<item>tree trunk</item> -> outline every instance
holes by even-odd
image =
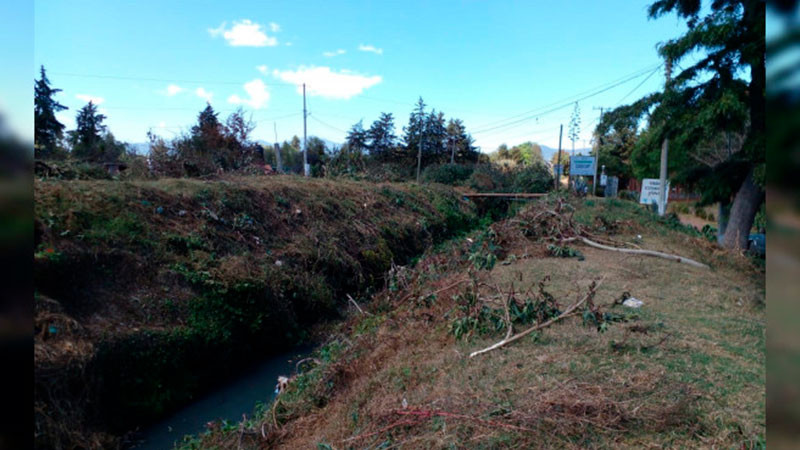
[[[721,246],[723,243],[725,233],[729,220],[731,208],[730,200],[723,200],[725,201],[720,201],[718,215],[718,232],[717,241]]]
[[[723,246],[729,249],[739,250],[743,250],[747,248],[748,239],[755,216],[765,196],[764,191],[754,182],[754,171],[752,167],[738,191],[734,199],[731,209],[729,221],[723,240]]]

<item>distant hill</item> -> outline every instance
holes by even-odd
[[[558,149],[543,145],[540,144],[541,149],[543,158],[547,161],[551,161],[554,154],[558,152]],[[590,148],[575,148],[575,155],[589,155],[593,149]],[[571,148],[562,147],[562,152],[569,154],[571,154]]]

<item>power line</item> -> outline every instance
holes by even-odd
[[[473,134],[481,134],[492,130],[504,128],[529,120],[535,117],[539,117],[556,111],[570,106],[575,103],[582,101],[600,94],[642,76],[648,72],[644,72],[632,77],[623,80],[577,99],[568,101],[568,102],[545,111],[534,114],[515,120],[511,122],[473,131]]]
[[[551,103],[547,105],[524,112],[502,119],[486,123],[477,127],[479,129],[485,128],[497,124],[523,116],[527,116],[538,111],[563,102],[567,102],[571,104],[582,99],[575,100],[576,98],[585,94],[593,92],[596,90],[605,88],[602,92],[623,83],[637,78],[649,72],[655,68],[652,66],[648,66],[647,68],[638,70],[633,73],[582,92]]]
[[[659,71],[662,66],[662,64],[661,64],[653,70],[646,78],[618,101],[618,105],[622,103],[625,99],[642,86],[648,80],[656,73]]]
[[[347,135],[347,131],[341,129],[335,126],[329,124],[319,119],[315,116],[311,114],[309,114],[309,118],[327,127],[340,132]]]

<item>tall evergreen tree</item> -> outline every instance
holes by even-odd
[[[423,135],[423,150],[422,161],[424,166],[434,163],[445,163],[449,161],[450,155],[446,146],[447,138],[447,133],[444,113],[433,110],[425,118],[426,123]]]
[[[58,121],[55,115],[56,112],[68,109],[67,107],[57,102],[54,97],[61,89],[52,88],[46,74],[45,68],[41,65],[40,70],[40,79],[35,81],[34,97],[35,141],[35,157],[40,158],[45,158],[53,155],[57,148],[59,141],[62,139],[65,126]]]
[[[92,161],[100,161],[104,155],[102,144],[103,140],[103,134],[106,130],[106,126],[102,123],[106,118],[106,116],[98,112],[97,107],[92,101],[79,110],[76,116],[76,129],[70,132],[70,140],[72,147],[72,153],[74,157]]]
[[[367,131],[364,130],[363,125],[363,121],[360,121],[353,125],[346,136],[346,142],[350,151],[361,152],[367,149]]]
[[[387,161],[395,159],[398,155],[396,153],[396,142],[397,138],[394,131],[394,119],[391,113],[381,113],[380,117],[373,123],[367,133],[367,138],[369,142],[370,153],[380,161]]]
[[[427,114],[425,110],[426,105],[421,97],[420,97],[409,117],[408,125],[403,128],[404,134],[403,139],[406,150],[405,154],[408,160],[416,160],[420,143],[424,129],[427,123]],[[423,153],[425,151],[423,142]]]

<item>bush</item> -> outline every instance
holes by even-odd
[[[512,172],[513,176],[512,192],[543,193],[552,189],[554,182],[553,177],[548,167],[545,164],[537,163],[532,165],[519,167]]]
[[[508,184],[508,176],[495,165],[487,164],[485,165],[477,165],[467,181],[467,185],[478,192],[503,191]]]
[[[437,164],[426,167],[423,171],[421,175],[422,180],[426,182],[432,182],[450,185],[456,185],[466,180],[471,176],[475,169],[475,165],[455,164]]]

